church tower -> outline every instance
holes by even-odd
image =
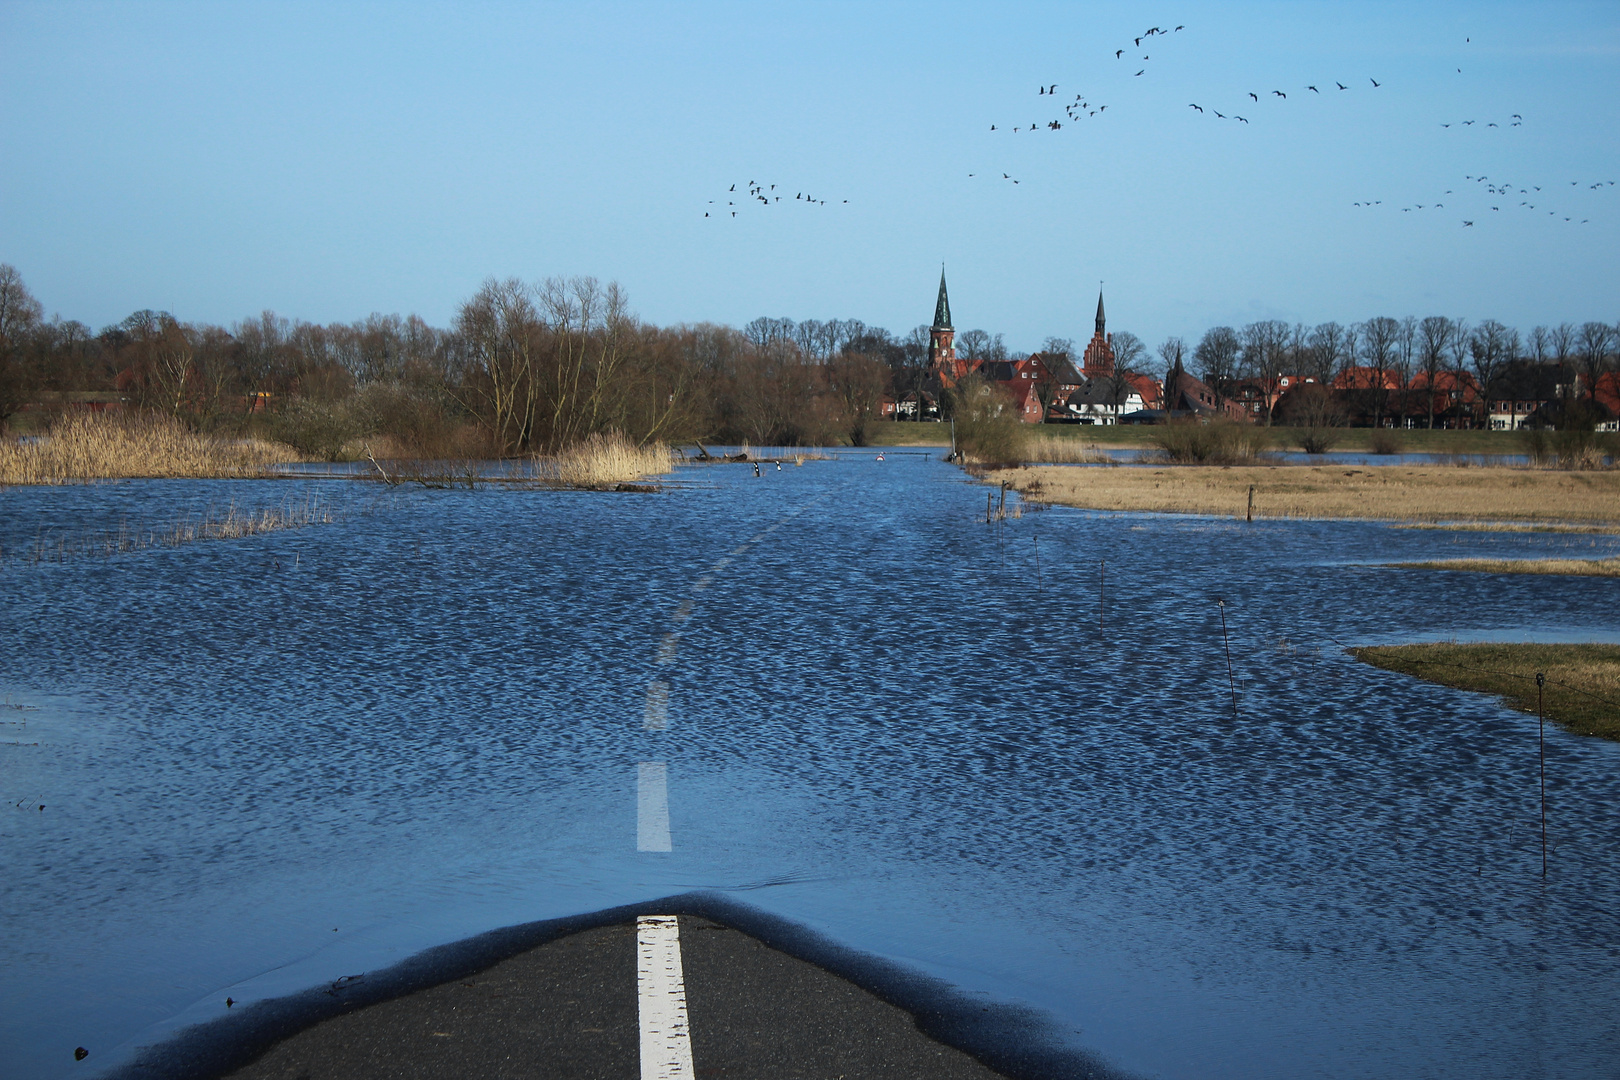
[[[954,344],[954,330],[952,325],[944,270],[943,266],[933,322],[930,328],[930,340],[928,356],[929,370],[947,388],[953,387],[966,373],[965,366],[958,360]]]
[[[1106,322],[1102,292],[1100,288],[1096,312],[1094,336],[1084,351],[1082,373],[1087,379],[1112,375],[1115,368],[1115,359],[1111,344],[1111,336],[1106,333]]]

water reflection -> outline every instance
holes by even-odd
[[[1554,880],[1540,887],[1533,717],[1348,661],[1343,645],[1414,637],[1617,633],[1616,581],[1392,572],[1366,563],[1472,554],[1614,554],[1615,536],[1402,531],[1371,523],[1229,521],[1051,510],[986,527],[980,489],[937,460],[892,455],[765,470],[720,464],[682,470],[698,482],[655,495],[394,489],[336,526],[37,567],[0,559],[0,696],[38,706],[4,755],[0,1055],[8,1076],[60,1076],[81,1044],[100,1062],[224,1007],[388,964],[420,948],[490,927],[703,887],[723,888],[856,947],[900,958],[966,988],[1046,1008],[1084,1044],[1137,1073],[1176,1077],[1609,1075],[1620,1045],[1611,1021],[1620,988],[1620,813],[1612,796],[1620,747],[1556,734],[1548,741]],[[345,481],[275,485],[135,484],[0,492],[0,552],[46,527],[317,488],[343,499]],[[666,761],[673,852],[636,853],[637,763]],[[1226,601],[1239,708],[1234,721],[1216,596]]]

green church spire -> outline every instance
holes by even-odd
[[[941,278],[932,329],[952,329],[950,311],[943,265]]]

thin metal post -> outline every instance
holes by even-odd
[[[1038,534],[1032,534],[1032,540],[1034,545],[1035,565],[1037,573],[1037,594],[1039,595],[1041,591],[1041,572],[1039,556]]]
[[[1548,873],[1547,851],[1545,784],[1545,742],[1544,697],[1545,674],[1538,672],[1535,677],[1538,688],[1538,718],[1539,740],[1540,777],[1541,848],[1542,852],[1542,876],[1544,883]]]
[[[1104,632],[1105,618],[1105,580],[1106,560],[1100,560],[1099,565],[1099,633]]]
[[[1229,682],[1234,720],[1238,719],[1238,708],[1235,687],[1235,680],[1230,653],[1229,639],[1224,611],[1224,600],[1216,600],[1220,609],[1223,632],[1223,638],[1229,675]]]

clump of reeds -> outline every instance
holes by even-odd
[[[596,486],[630,482],[649,476],[667,474],[674,469],[674,457],[669,447],[661,443],[638,445],[618,431],[593,435],[580,443],[551,457],[535,459],[535,471],[538,478],[571,485]]]
[[[1613,466],[1620,450],[1613,440],[1596,431],[1586,430],[1555,430],[1532,428],[1521,431],[1521,440],[1527,454],[1534,465],[1560,469],[1599,469]]]
[[[1081,442],[1078,438],[1048,435],[1031,434],[1023,441],[1023,460],[1030,463],[1065,464],[1114,464],[1114,459],[1094,444]]]
[[[44,438],[33,442],[0,442],[0,485],[55,484],[107,479],[146,478],[235,478],[265,475],[274,463],[300,460],[300,455],[290,447],[255,439],[226,440],[198,434],[177,419],[160,415],[80,414],[59,419]]]
[[[1196,420],[1183,420],[1169,423],[1155,429],[1151,437],[1169,462],[1185,464],[1222,465],[1252,463],[1261,458],[1265,444],[1264,433],[1253,426],[1229,421],[1212,421],[1207,423]]]

